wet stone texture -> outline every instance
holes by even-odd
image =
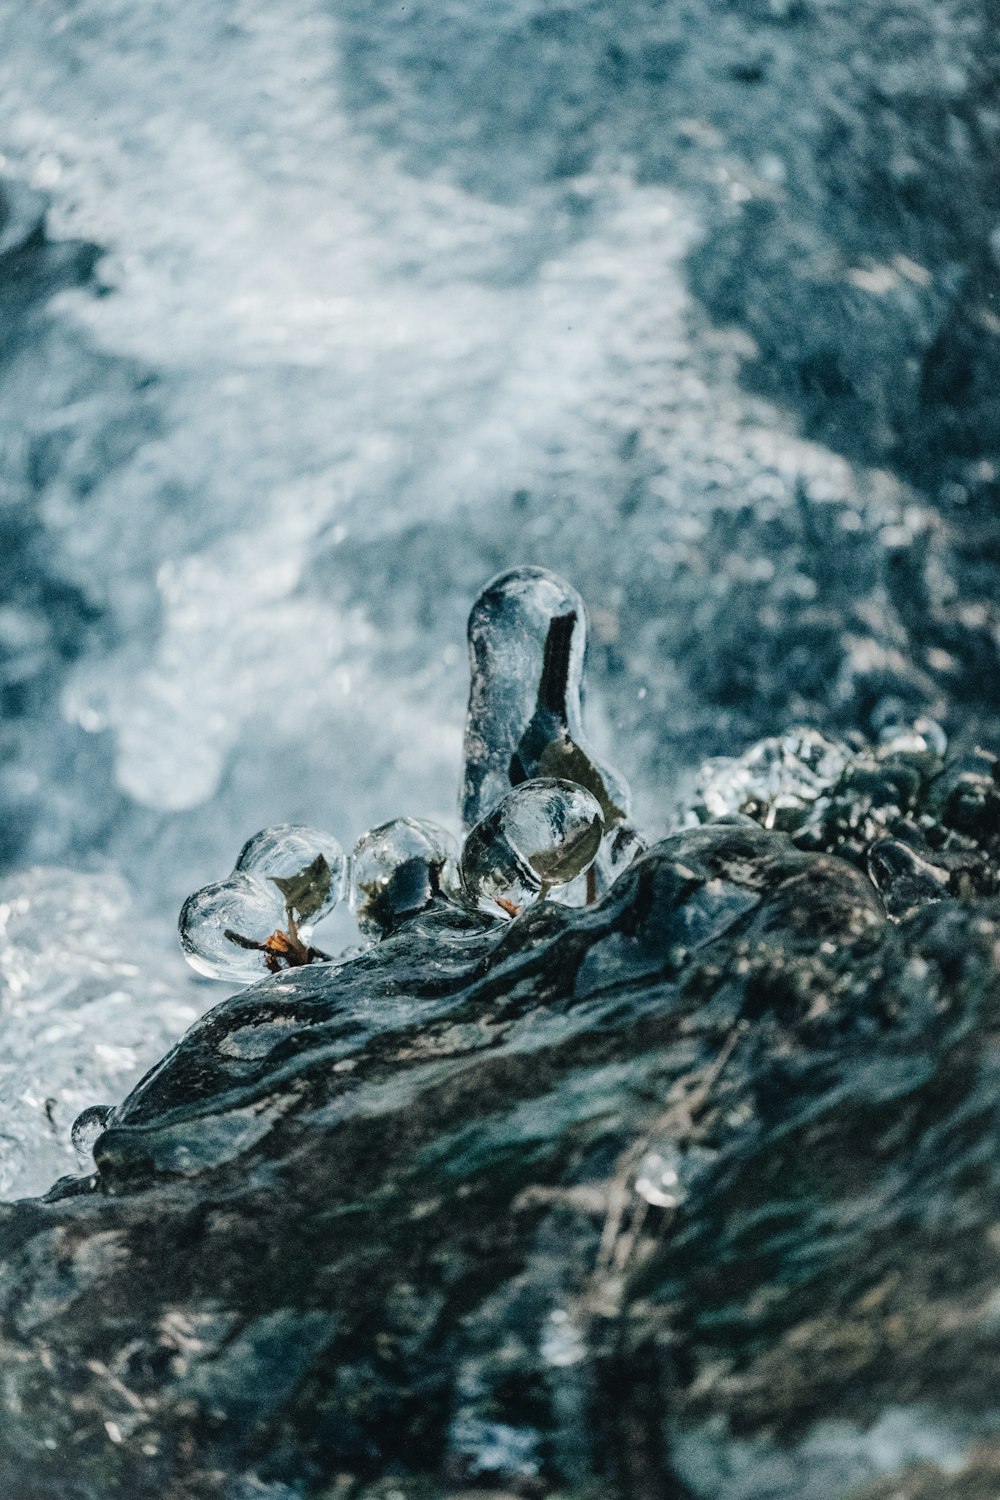
[[[996,1379],[1000,1363],[1000,1119],[996,1083],[1000,903],[992,893],[1000,800],[991,762],[951,772],[912,736],[909,814],[889,811],[876,774],[852,793],[849,765],[804,832],[769,830],[738,810],[674,834],[637,858],[596,906],[575,909],[544,900],[510,923],[440,901],[363,955],[270,978],[212,1009],[114,1112],[94,1146],[98,1172],[0,1210],[0,1371],[7,1415],[0,1437],[0,1490],[12,1500],[324,1496],[710,1496],[714,1500],[993,1493]],[[869,847],[887,839],[950,874],[894,919],[863,869]],[[887,891],[902,856],[875,865]],[[979,836],[968,828],[969,801],[977,799]]]

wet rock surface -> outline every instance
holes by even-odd
[[[855,854],[831,854],[737,813],[675,834],[639,857],[598,905],[579,909],[543,902],[508,924],[440,902],[363,955],[270,978],[211,1010],[113,1113],[95,1144],[97,1172],[0,1211],[0,1366],[8,1411],[0,1442],[4,1493],[16,1497],[319,1495],[582,1495],[743,1497],[881,1495],[883,1477],[903,1475],[914,1496],[946,1470],[954,1494],[979,1494],[985,1440],[995,1431],[1000,1115],[995,1084],[1000,901],[967,885],[892,919]],[[991,863],[996,835],[964,835],[967,855]],[[918,810],[950,776],[936,767]],[[975,790],[992,807],[994,780],[983,772]],[[953,824],[965,803],[944,799]]]

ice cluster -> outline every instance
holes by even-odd
[[[313,925],[335,908],[344,890],[346,862],[340,844],[331,836],[303,825],[280,825],[262,830],[245,844],[228,879],[195,891],[183,905],[179,921],[180,944],[190,965],[207,977],[251,983],[265,972],[275,973],[285,966],[306,963],[321,955],[309,943]]]
[[[445,827],[406,815],[361,834],[347,862],[335,837],[305,826],[287,825],[263,829],[245,845],[230,876],[190,895],[180,913],[179,936],[186,959],[203,975],[243,983],[329,957],[310,945],[312,925],[335,907],[345,891],[363,937],[375,941],[392,935],[407,919],[435,903],[484,910],[503,920],[550,894],[569,903],[592,900],[645,844],[627,821],[630,799],[626,781],[589,746],[581,723],[586,620],[583,600],[568,584],[546,569],[519,566],[490,581],[474,604],[468,627],[471,674],[461,806],[468,833],[462,850]]]
[[[198,975],[240,985],[331,958],[312,943],[314,927],[346,899],[364,945],[390,938],[422,912],[461,930],[472,912],[503,924],[543,899],[576,906],[595,902],[647,843],[629,818],[630,796],[625,780],[588,742],[583,722],[586,611],[577,591],[545,568],[517,567],[490,581],[472,607],[468,629],[471,676],[460,801],[464,839],[430,820],[403,815],[361,834],[348,857],[335,835],[303,824],[267,826],[243,844],[229,875],[196,891],[184,902],[179,921],[180,950]],[[984,754],[945,766],[946,738],[936,722],[886,726],[876,746],[852,735],[837,741],[808,726],[759,742],[741,756],[703,765],[690,823],[747,821],[791,835],[800,848],[837,852],[865,871],[895,921],[952,893],[994,894],[995,868],[980,842],[981,830],[1000,829],[1000,778],[995,760]],[[80,889],[15,891],[0,911],[9,939],[0,956],[8,984],[7,1021],[37,1040],[14,1049],[29,1062],[12,1084],[26,1107],[10,1115],[23,1139],[8,1138],[6,1190],[26,1180],[38,1186],[58,1152],[86,1165],[109,1116],[95,1085],[112,1097],[164,1051],[200,1006],[176,1014],[161,1003],[157,1013],[168,1029],[138,1025],[135,986],[139,965],[116,966],[107,955],[135,949],[142,926],[128,914],[125,889],[80,878]],[[117,1048],[102,1047],[100,1068],[74,1061],[74,1077],[62,1081],[43,1066],[46,1045],[67,1033],[69,1012],[78,1007],[80,1035],[91,1004],[90,992],[67,998],[32,981],[33,970],[50,977],[76,943],[85,950],[102,1014],[110,1008],[122,1018]],[[50,907],[51,953],[33,954],[16,937],[25,914],[34,919]],[[671,1165],[649,1161],[639,1173],[649,1203],[674,1194]],[[56,1119],[71,1102],[82,1108],[70,1133]],[[45,1116],[53,1140],[43,1141],[31,1111]],[[41,1028],[37,1018],[56,1004],[59,1020]]]

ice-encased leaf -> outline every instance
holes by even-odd
[[[594,796],[576,783],[552,778],[537,778],[515,787],[469,832],[462,855],[461,872],[463,885],[470,900],[496,903],[509,912],[535,902],[547,889],[567,884],[591,867],[599,851],[604,830],[600,806]]]
[[[285,824],[265,828],[248,840],[241,851],[235,866],[236,871],[269,881],[277,887],[300,923],[314,923],[332,911],[343,895],[346,875],[346,859],[341,845],[332,835],[306,825]]]
[[[251,984],[268,972],[265,956],[259,949],[282,925],[285,919],[285,906],[279,890],[244,872],[235,872],[227,880],[209,885],[193,893],[185,902],[179,918],[178,933],[185,959],[199,972],[208,977]]]
[[[373,828],[360,837],[351,856],[350,906],[364,935],[377,940],[389,935],[403,921],[421,911],[457,885],[458,844],[447,830],[429,820],[399,818]]]
[[[481,592],[470,613],[468,628],[471,679],[465,736],[465,762],[462,792],[462,818],[467,827],[476,824],[503,798],[511,786],[540,777],[570,779],[585,787],[598,800],[606,826],[612,826],[627,814],[630,800],[625,779],[599,759],[586,740],[581,719],[587,617],[582,598],[568,583],[546,569],[520,566],[496,577]]]
[[[315,919],[329,909],[329,898],[332,881],[332,873],[324,855],[318,854],[312,863],[296,874],[288,877],[270,876],[270,880],[281,891],[287,907],[291,910],[304,922]]]

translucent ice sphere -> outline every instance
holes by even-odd
[[[235,872],[228,879],[202,888],[188,898],[181,910],[178,927],[181,946],[187,961],[200,973],[208,977],[250,984],[269,972],[265,954],[251,945],[264,944],[285,922],[285,901],[278,888],[244,872]]]
[[[106,1128],[109,1120],[114,1113],[112,1105],[94,1105],[81,1112],[74,1121],[71,1132],[71,1142],[81,1160],[89,1160],[92,1156],[93,1148],[98,1138]]]
[[[469,832],[461,860],[461,879],[469,898],[479,903],[494,903],[512,914],[538,899],[550,889],[568,884],[592,865],[598,853],[604,829],[600,806],[594,796],[576,783],[553,778],[539,778],[519,784]]]
[[[386,937],[408,918],[427,908],[438,895],[446,894],[457,886],[458,845],[450,832],[431,821],[400,817],[370,830],[360,837],[351,856],[350,906],[364,935],[376,940]]]
[[[317,922],[333,910],[343,895],[346,875],[346,860],[341,844],[331,835],[306,825],[286,825],[265,828],[248,840],[237,859],[235,869],[276,887],[300,926]]]

